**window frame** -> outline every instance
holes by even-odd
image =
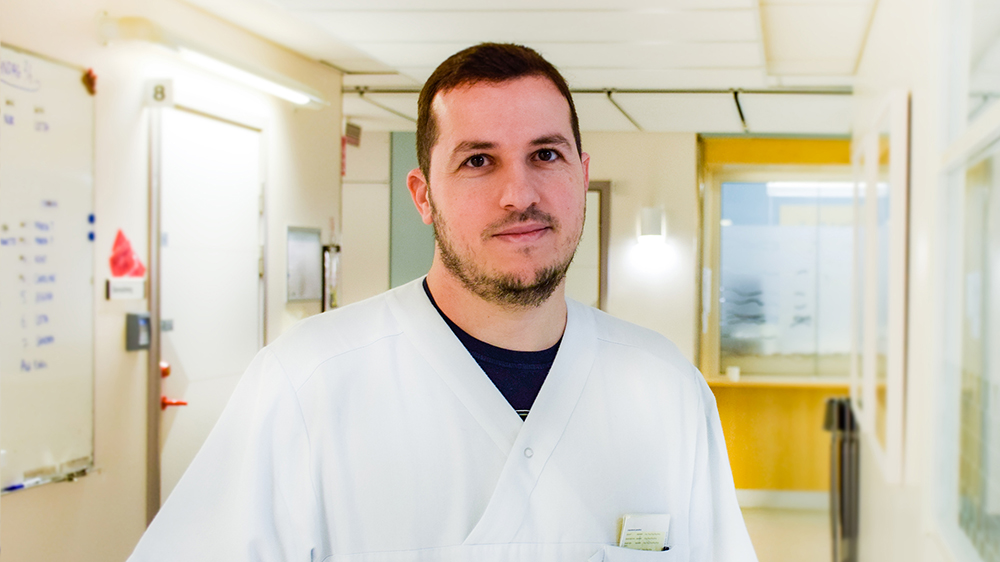
[[[702,233],[702,250],[701,263],[702,295],[700,308],[699,367],[706,377],[720,377],[725,375],[721,370],[721,341],[719,321],[719,282],[721,267],[721,188],[723,183],[734,182],[762,183],[772,181],[823,181],[854,182],[852,164],[840,164],[725,164],[705,165],[703,172]],[[796,382],[810,382],[820,378],[825,383],[848,383],[848,373],[841,377],[779,374],[772,376],[779,381]],[[744,375],[751,378],[771,378],[771,375]]]
[[[969,0],[957,0],[942,5],[945,12],[939,22],[942,37],[939,73],[947,79],[938,106],[942,116],[943,148],[941,152],[941,163],[936,181],[942,227],[935,241],[942,252],[940,272],[935,281],[941,288],[942,297],[935,303],[937,317],[941,319],[934,355],[934,370],[931,415],[935,419],[930,473],[930,501],[927,515],[931,531],[941,548],[958,562],[982,562],[983,558],[960,523],[960,482],[962,401],[962,325],[964,321],[965,288],[962,277],[965,246],[966,171],[1000,142],[1000,103],[994,103],[971,119],[967,116],[971,47],[971,28],[973,20],[973,3]]]

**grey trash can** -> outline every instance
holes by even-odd
[[[859,505],[859,443],[856,422],[852,412],[849,398],[832,398],[827,401],[824,424],[824,429],[831,432],[830,467],[830,507],[832,542],[832,562],[857,562],[858,521]]]

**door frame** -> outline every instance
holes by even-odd
[[[148,216],[149,232],[147,298],[149,313],[150,344],[147,353],[146,432],[146,526],[151,523],[161,507],[161,470],[160,439],[162,410],[161,405],[161,306],[162,178],[162,116],[164,110],[177,110],[257,132],[260,136],[260,164],[259,229],[258,238],[260,246],[258,306],[259,321],[258,344],[261,348],[266,340],[267,310],[267,286],[265,274],[268,266],[267,254],[266,145],[266,132],[263,119],[255,115],[223,116],[194,107],[172,103],[172,95],[157,97],[153,93],[156,85],[172,88],[170,80],[149,80],[146,98],[149,137]]]

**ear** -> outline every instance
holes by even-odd
[[[581,153],[581,159],[583,174],[584,184],[585,188],[589,188],[589,167],[590,157],[588,153]]]
[[[417,168],[410,171],[407,176],[407,185],[414,203],[424,223],[429,225],[433,222],[428,187],[428,183],[421,170]]]

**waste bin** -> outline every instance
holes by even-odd
[[[824,429],[831,432],[830,467],[830,507],[832,542],[832,562],[857,562],[857,554],[859,498],[859,442],[856,422],[851,407],[849,398],[832,398],[827,401],[824,424]]]

